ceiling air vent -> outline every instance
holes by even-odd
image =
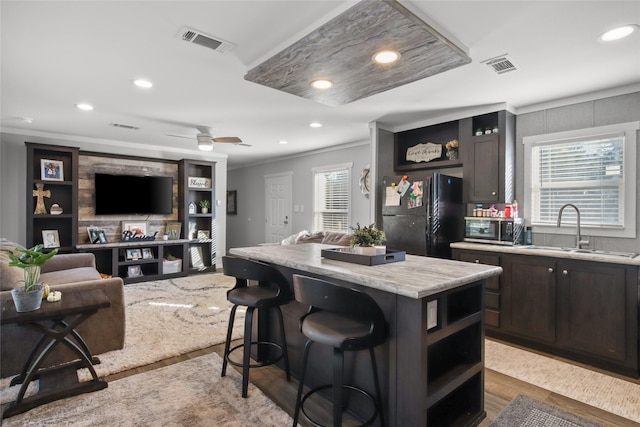
[[[187,27],[183,27],[178,36],[183,40],[187,42],[203,46],[220,53],[223,53],[236,47],[234,44],[213,36],[209,35],[197,30]]]
[[[499,74],[501,74],[512,71],[517,70],[517,68],[515,64],[509,55],[505,54],[481,62],[489,66],[494,71]]]
[[[126,129],[131,130],[137,130],[140,128],[135,126],[118,123],[111,123],[110,125],[114,127]]]

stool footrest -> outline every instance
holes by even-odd
[[[281,345],[277,343],[273,342],[261,341],[253,341],[249,344],[254,345],[266,345],[274,347],[278,349],[280,353],[277,357],[260,362],[251,364],[248,367],[253,368],[267,366],[272,365],[276,363],[284,358],[284,351]],[[226,357],[229,364],[235,366],[242,367],[244,363],[231,360],[230,356],[236,349],[244,348],[244,344],[240,344],[230,349]]]
[[[351,385],[343,384],[341,387],[344,389],[348,389],[359,393],[367,398],[372,402],[374,410],[372,416],[363,423],[357,427],[364,427],[372,425],[376,418],[378,414],[378,409],[376,403],[376,399],[371,394],[364,390],[360,388]],[[305,411],[304,406],[305,401],[313,395],[323,390],[330,389],[334,388],[332,384],[327,384],[316,387],[304,394],[300,402],[300,409],[310,422],[316,426],[321,427],[323,426],[309,416],[309,414]]]

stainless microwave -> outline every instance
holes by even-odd
[[[464,241],[471,242],[487,243],[503,245],[511,245],[518,244],[522,226],[519,222],[509,218],[493,217],[465,217],[465,234]]]

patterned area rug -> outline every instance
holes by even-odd
[[[241,396],[241,375],[231,368],[226,377],[220,378],[222,359],[214,353],[183,362],[110,382],[107,389],[54,402],[1,421],[4,427],[19,426],[144,426],[219,426],[230,427],[253,426],[275,427],[290,426],[292,419],[250,382],[248,391],[249,397],[244,400]]]
[[[125,285],[126,321],[125,345],[123,349],[98,355],[102,363],[94,366],[99,376],[105,376],[211,346],[225,341],[229,312],[231,305],[226,298],[226,292],[235,284],[235,279],[219,273],[212,273],[165,280]],[[13,400],[18,391],[18,387],[7,388],[11,378],[5,378],[0,381],[1,392],[0,399],[2,403]],[[238,309],[234,326],[233,339],[240,338],[243,332],[243,312]],[[90,377],[88,370],[78,372],[82,379]]]
[[[604,410],[636,422],[640,422],[640,385],[564,362],[487,339],[485,343],[485,367],[581,402]]]
[[[559,408],[553,406],[522,395],[517,395],[489,426],[491,427],[602,427],[602,425],[583,418]]]

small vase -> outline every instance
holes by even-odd
[[[203,208],[205,207],[201,208],[201,213],[206,214],[208,213],[208,208]]]
[[[446,154],[449,160],[457,160],[458,158],[458,150],[454,150],[448,150]]]
[[[372,256],[376,255],[376,248],[372,246],[362,247],[364,246],[356,246],[355,248],[355,252],[360,255]]]
[[[37,285],[31,290],[27,292],[23,287],[11,289],[11,292],[15,307],[17,312],[25,312],[38,310],[40,308],[44,291],[44,286],[40,284]]]
[[[386,246],[384,245],[378,245],[374,246],[375,251],[375,255],[382,255],[386,254]]]

